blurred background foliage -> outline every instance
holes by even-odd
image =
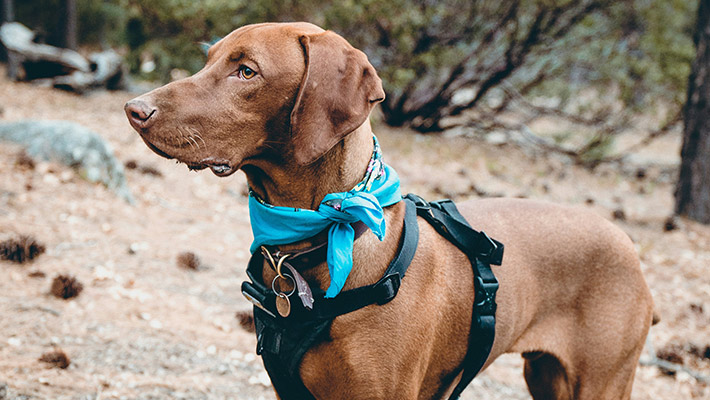
[[[243,24],[267,21],[307,20],[339,33],[367,54],[383,80],[388,97],[382,107],[384,121],[393,126],[407,125],[426,133],[459,126],[489,130],[499,128],[525,128],[548,115],[566,118],[573,127],[590,128],[591,134],[575,149],[567,151],[594,158],[614,133],[634,127],[638,115],[652,115],[659,131],[677,122],[684,102],[690,66],[695,52],[693,36],[698,0],[520,0],[500,1],[478,0],[301,1],[243,0],[78,0],[80,45],[123,48],[132,73],[151,80],[168,81],[177,68],[192,73],[200,69],[206,57],[202,43],[211,43]],[[16,1],[16,20],[45,33],[48,42],[62,42],[56,11],[65,3],[61,0]]]

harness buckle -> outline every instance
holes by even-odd
[[[437,205],[434,203],[430,203],[425,200],[417,195],[409,192],[405,198],[411,201],[415,205],[416,209],[417,215],[421,216],[431,223],[434,223],[435,220],[440,226],[441,224],[436,218],[431,208]]]
[[[487,235],[484,231],[480,231],[480,233],[487,243],[490,245],[488,249],[485,253],[480,253],[475,257],[485,262],[496,265],[501,265],[502,261],[502,251],[498,252],[502,247],[501,243],[496,241]]]
[[[420,207],[428,207],[429,203],[419,196],[413,193],[410,193],[405,196],[406,199],[408,199],[413,202],[415,206]]]
[[[499,283],[497,281],[491,282],[485,282],[479,274],[476,278],[475,290],[476,296],[474,307],[478,316],[495,316],[497,306],[495,301],[496,293],[499,287]]]
[[[425,211],[430,209],[431,207],[430,203],[425,200],[416,194],[410,193],[405,196],[405,198],[409,200],[414,204],[418,211],[421,210]]]
[[[243,296],[250,302],[255,306],[259,308],[272,317],[276,318],[275,314],[270,311],[265,305],[267,296],[263,293],[251,283],[247,281],[243,282],[241,287]]]
[[[397,273],[393,273],[383,278],[376,283],[373,287],[374,290],[378,292],[381,297],[377,300],[377,305],[383,305],[389,302],[396,297],[401,284],[401,276]]]

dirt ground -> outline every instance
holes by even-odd
[[[240,294],[251,239],[243,174],[218,179],[208,171],[195,173],[151,153],[125,121],[123,104],[132,94],[100,92],[82,96],[0,80],[0,122],[29,118],[70,120],[85,125],[107,139],[122,162],[134,161],[139,168],[126,170],[128,184],[135,197],[136,205],[129,205],[104,187],[81,180],[70,168],[52,163],[39,163],[33,168],[17,164],[20,147],[0,143],[0,240],[28,233],[46,245],[47,251],[32,263],[22,265],[0,260],[0,399],[275,399],[260,360],[255,354],[255,337],[240,328],[234,312],[251,308]],[[473,138],[420,135],[375,124],[386,159],[401,175],[403,189],[431,199],[449,197],[460,200],[478,196],[520,196],[588,207],[610,219],[615,211],[618,223],[635,242],[662,321],[651,330],[649,344],[665,358],[705,376],[710,376],[710,228],[681,219],[674,231],[664,232],[665,219],[670,215],[680,139],[673,134],[640,154],[635,165],[603,166],[592,172],[575,166],[562,159]],[[632,399],[710,399],[710,387],[685,372],[671,373],[652,365],[638,368]],[[519,356],[508,354],[483,373],[465,393],[464,399],[528,399]],[[85,288],[75,299],[63,300],[50,295],[51,280],[58,274],[72,274]],[[43,353],[61,348],[72,361],[64,370],[38,360]],[[190,250],[200,257],[204,268],[194,271],[177,267],[176,256]],[[144,167],[152,167],[158,174],[146,173]]]

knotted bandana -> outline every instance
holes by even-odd
[[[310,238],[329,228],[328,238],[327,259],[331,280],[330,285],[325,294],[325,298],[333,298],[340,292],[352,268],[353,262],[352,256],[354,237],[354,230],[351,224],[358,221],[363,222],[380,240],[384,240],[386,227],[382,208],[397,203],[402,199],[399,179],[394,169],[383,163],[380,148],[377,140],[374,136],[374,149],[364,179],[349,191],[327,194],[316,211],[312,210],[268,205],[250,189],[249,204],[250,219],[254,238],[250,250],[253,254],[262,245],[278,245],[292,243]]]

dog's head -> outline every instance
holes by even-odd
[[[131,124],[149,147],[159,155],[186,163],[192,169],[211,168],[216,175],[225,176],[257,160],[306,165],[318,159],[351,132],[365,122],[373,106],[385,98],[381,82],[366,56],[337,34],[306,23],[244,25],[210,47],[205,67],[191,77],[171,83],[130,101],[124,107]]]

